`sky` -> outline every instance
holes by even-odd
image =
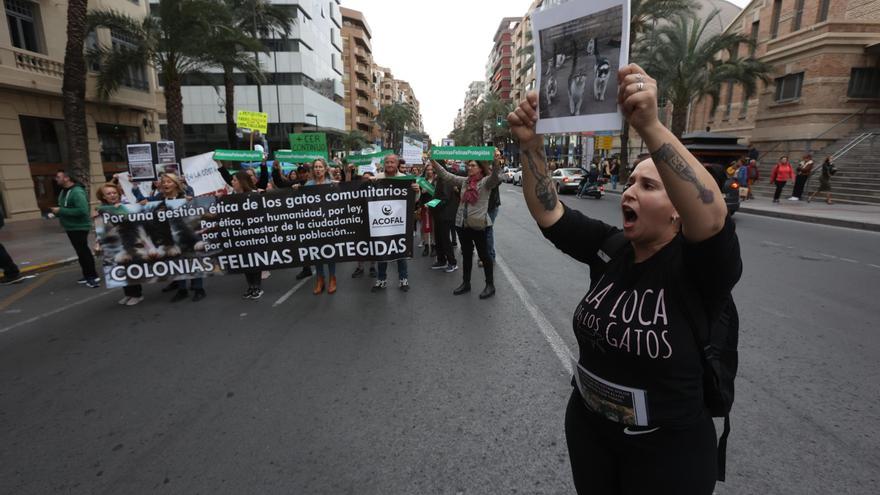
[[[437,143],[451,131],[457,111],[463,104],[466,90],[471,81],[485,80],[485,66],[493,44],[493,37],[502,17],[522,17],[530,6],[531,0],[341,0],[341,6],[363,12],[372,32],[373,59],[378,65],[390,68],[395,78],[404,80],[410,83],[420,104],[424,127],[433,142]],[[735,4],[743,8],[750,0],[731,0]]]

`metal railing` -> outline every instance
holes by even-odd
[[[842,147],[842,148],[832,155],[832,160],[836,160],[844,155],[849,152],[861,143],[867,139],[877,134],[873,132],[866,132],[861,134]]]
[[[812,154],[812,142],[820,138],[839,126],[845,123],[854,117],[866,113],[869,107],[867,106],[848,115],[824,131],[813,137],[806,140],[807,143],[806,148],[806,153]],[[763,152],[758,155],[757,161],[758,165],[762,163],[762,159],[767,155],[775,151],[784,143],[796,140],[787,140],[785,141],[780,141],[770,149]]]

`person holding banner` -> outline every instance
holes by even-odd
[[[259,270],[251,270],[244,273],[248,287],[246,291],[242,296],[243,299],[259,299],[264,293],[261,287],[262,283],[262,272]],[[253,175],[243,171],[239,171],[232,175],[231,183],[234,193],[241,194],[248,194],[256,190],[253,180]]]
[[[127,209],[122,203],[123,191],[117,182],[109,182],[102,185],[96,192],[96,197],[101,204],[97,208],[97,213],[108,213],[114,215],[125,215],[129,213]],[[121,305],[128,306],[134,306],[143,301],[142,285],[138,284],[131,284],[123,287],[124,297],[117,302]],[[97,251],[101,251],[103,247],[100,240],[104,238],[104,223],[98,220],[95,225],[96,236],[99,240],[98,244]]]
[[[580,494],[666,493],[712,495],[718,470],[715,427],[704,398],[704,361],[698,336],[708,334],[710,322],[732,304],[730,293],[743,271],[738,240],[718,184],[705,168],[658,119],[656,82],[634,63],[620,69],[618,103],[626,120],[645,142],[652,154],[635,168],[620,199],[624,230],[587,217],[560,202],[553,186],[540,135],[536,134],[538,95],[532,91],[508,117],[512,133],[519,142],[523,171],[523,193],[530,213],[546,237],[563,252],[590,266],[591,286],[574,313],[573,325],[580,356],[574,366],[574,388],[566,409],[565,429],[575,487]]]
[[[384,157],[384,171],[375,175],[375,179],[393,178],[403,174],[399,172],[399,166],[401,161],[396,154],[389,154]],[[399,279],[399,290],[406,292],[410,289],[408,279],[408,266],[406,258],[396,260]],[[388,262],[378,261],[378,274],[377,279],[370,291],[377,292],[386,288],[387,272]],[[410,187],[415,191],[415,202],[417,203],[420,198],[420,186],[414,181]]]
[[[305,183],[306,187],[322,185],[331,185],[334,183],[329,174],[327,163],[323,158],[317,158],[312,164],[312,179]],[[324,263],[319,263],[315,265],[317,275],[313,292],[313,294],[318,295],[323,294],[325,286],[325,276]],[[326,288],[328,294],[334,294],[337,289],[337,281],[335,273],[336,266],[335,262],[327,262],[329,278]],[[298,189],[300,185],[295,185],[294,188]]]
[[[473,261],[473,251],[476,247],[478,256],[483,265],[485,280],[484,290],[479,294],[479,299],[486,299],[495,295],[494,278],[494,263],[488,251],[487,240],[487,228],[493,224],[488,212],[491,191],[501,183],[502,160],[500,152],[496,148],[494,165],[490,168],[487,162],[482,164],[472,160],[467,163],[467,177],[460,177],[449,172],[437,162],[432,160],[432,166],[437,176],[438,182],[447,182],[460,186],[460,200],[455,222],[460,240],[463,260],[462,284],[453,291],[453,295],[461,295],[471,291],[470,283]]]
[[[431,211],[432,218],[434,225],[434,234],[437,255],[436,262],[430,266],[432,270],[443,270],[447,273],[451,273],[458,269],[452,241],[452,233],[454,232],[455,216],[458,209],[459,199],[454,184],[450,182],[437,181],[435,177],[435,183],[434,199],[440,201]],[[429,163],[425,168],[433,173],[434,165]]]

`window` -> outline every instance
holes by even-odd
[[[299,52],[299,45],[298,40],[290,39],[263,39],[262,42],[266,49],[271,52]]]
[[[771,22],[771,38],[776,38],[778,34],[779,22],[781,11],[782,0],[774,0]]]
[[[852,98],[880,98],[880,69],[876,68],[852,68],[847,95]]]
[[[148,90],[149,86],[144,65],[128,67],[127,72],[123,77],[121,81],[121,85],[131,88],[142,90]],[[133,51],[137,50],[137,40],[131,38],[124,33],[117,30],[111,29],[111,43],[113,50],[129,51]]]
[[[820,0],[818,11],[817,22],[823,22],[827,20],[829,11],[830,0]]]
[[[792,31],[796,31],[800,29],[802,21],[804,6],[804,0],[795,0],[794,15],[792,23]]]
[[[26,0],[5,0],[6,13],[11,41],[14,47],[34,52],[40,52],[38,40],[37,23],[38,6],[34,3]]]
[[[749,38],[751,43],[749,56],[753,57],[755,53],[757,47],[759,31],[760,24],[759,21],[754,21],[751,26],[751,30]]]
[[[28,161],[31,164],[61,164],[66,162],[66,153],[64,125],[64,120],[48,119],[22,115],[19,118]]]
[[[96,127],[100,149],[101,159],[103,163],[127,163],[127,152],[126,145],[140,142],[140,132],[138,127],[97,123]]]
[[[800,99],[803,82],[804,74],[802,71],[801,73],[793,74],[782,77],[775,80],[776,84],[775,102],[785,102]]]
[[[727,100],[724,117],[725,119],[729,119],[732,109],[733,98],[734,86],[734,81],[728,81],[727,92]]]
[[[89,51],[97,49],[99,46],[96,33],[93,29],[87,35],[85,42],[85,47],[87,56]],[[99,60],[90,60],[89,61],[87,57],[88,68],[91,71],[95,72],[99,72],[101,67]]]

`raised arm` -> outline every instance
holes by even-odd
[[[493,162],[492,174],[487,177],[484,185],[485,189],[490,191],[501,184],[501,174],[503,166],[503,162],[500,151],[496,149],[495,152],[495,158]]]
[[[707,170],[659,120],[657,112],[657,82],[648,76],[642,68],[634,63],[620,69],[618,75],[619,86],[618,101],[627,122],[634,127],[647,145],[670,199],[681,218],[682,233],[686,239],[692,242],[699,242],[714,236],[723,228],[727,213],[726,204],[717,183]]]
[[[559,201],[548,170],[546,157],[544,153],[542,137],[535,132],[535,125],[538,118],[537,109],[538,97],[537,92],[532,91],[508,117],[512,134],[518,139],[522,166],[522,177],[523,193],[530,213],[541,228],[547,228],[553,225],[563,216],[564,208]]]
[[[449,172],[445,167],[441,165],[437,162],[432,159],[430,161],[438,181],[450,182],[456,185],[460,185],[465,183],[467,179],[463,177],[460,177]]]

